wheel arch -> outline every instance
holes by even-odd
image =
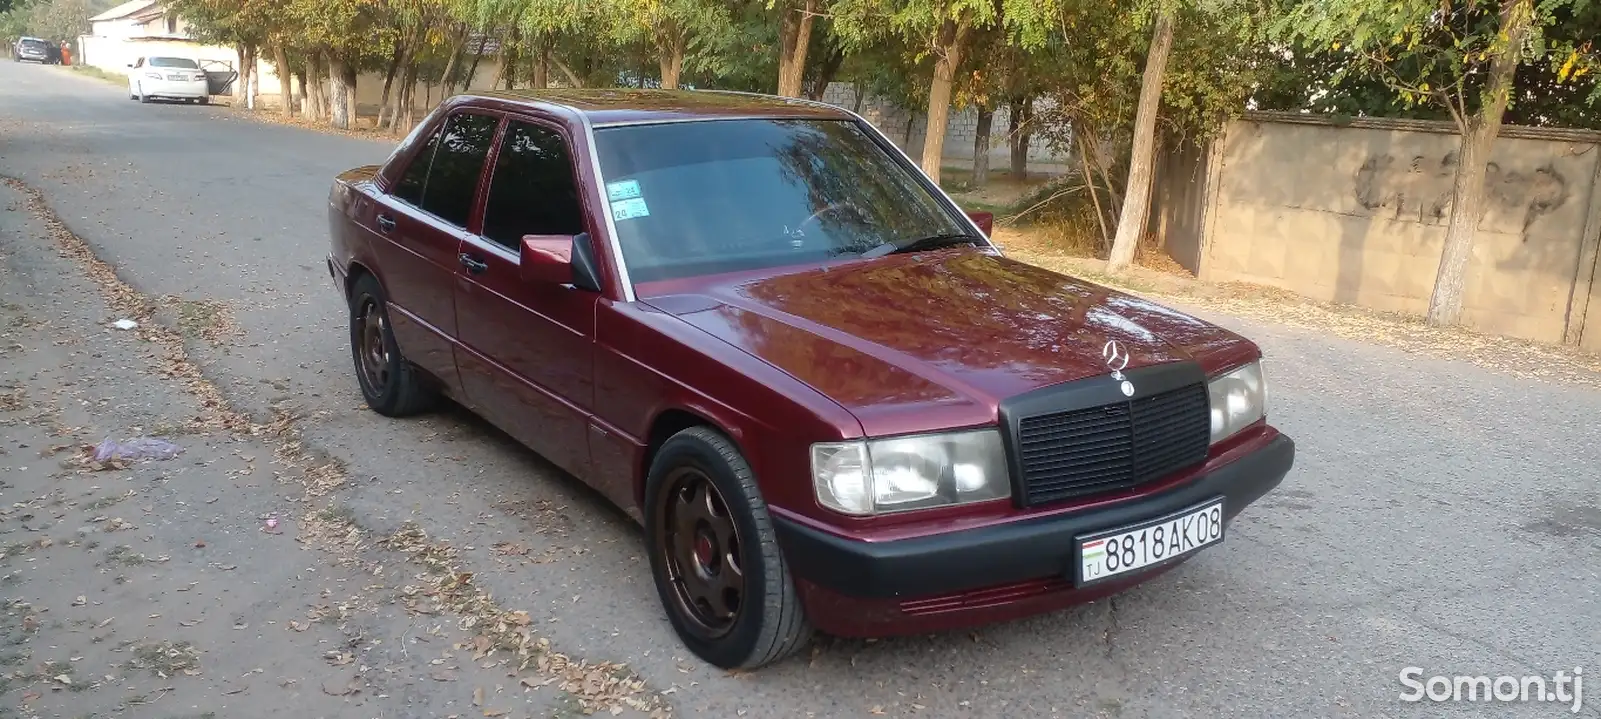
[[[672,437],[682,431],[696,427],[704,427],[720,434],[731,442],[748,459],[749,455],[743,447],[738,433],[711,418],[709,412],[677,406],[670,406],[659,411],[653,419],[646,437],[646,443],[640,466],[636,474],[633,490],[637,504],[642,510],[647,512],[645,490],[653,462],[663,445]]]
[[[382,281],[375,273],[359,260],[351,260],[346,269],[343,291],[348,303],[355,286],[362,276],[371,276],[382,286]]]

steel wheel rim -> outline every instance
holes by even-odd
[[[386,326],[384,317],[376,301],[369,298],[363,303],[360,324],[361,339],[359,343],[359,353],[364,376],[370,388],[377,394],[386,390],[389,377],[390,355],[384,338]]]
[[[717,639],[729,633],[739,618],[745,596],[745,576],[741,559],[742,539],[726,502],[709,477],[698,468],[682,467],[672,471],[666,479],[667,488],[657,508],[656,550],[661,557],[675,610],[687,622],[694,633],[706,639]]]

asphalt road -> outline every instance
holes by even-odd
[[[530,611],[555,645],[576,656],[628,662],[685,716],[1115,716],[1119,717],[1572,716],[1566,706],[1402,703],[1398,672],[1413,665],[1431,674],[1546,675],[1580,666],[1601,687],[1601,394],[1303,331],[1210,316],[1257,339],[1270,358],[1271,417],[1299,443],[1298,463],[1283,487],[1239,518],[1226,542],[1157,581],[1096,605],[971,632],[878,642],[819,640],[813,654],[754,674],[729,677],[698,664],[675,641],[652,590],[637,529],[594,495],[483,423],[454,412],[413,421],[387,421],[363,409],[350,366],[344,311],[322,264],[327,245],[324,203],[331,175],[348,167],[382,160],[393,145],[253,122],[219,108],[135,104],[116,86],[54,68],[0,63],[0,172],[40,190],[56,213],[143,294],[225,302],[244,337],[220,350],[197,342],[195,357],[234,404],[263,414],[274,401],[292,401],[314,446],[344,460],[358,484],[344,499],[363,525],[383,530],[411,519],[458,547],[501,601]],[[508,563],[490,548],[501,541],[519,541],[550,560]],[[1582,715],[1601,716],[1599,699],[1586,702]]]

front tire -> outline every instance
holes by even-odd
[[[380,414],[391,417],[403,417],[419,413],[429,408],[435,399],[435,393],[425,385],[420,373],[402,354],[390,327],[385,293],[374,275],[364,274],[355,282],[350,294],[350,333],[353,358],[362,393],[369,407]]]
[[[806,645],[812,634],[777,540],[775,529],[750,467],[731,440],[708,427],[693,427],[668,438],[653,460],[645,488],[646,530],[653,575],[663,605],[680,639],[699,658],[723,669],[754,669],[784,660]]]

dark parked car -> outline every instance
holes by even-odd
[[[468,95],[445,101],[382,164],[346,171],[331,187],[329,270],[349,307],[351,347],[361,390],[371,408],[391,417],[419,412],[440,394],[463,404],[602,493],[643,524],[656,586],[678,635],[700,657],[720,667],[756,667],[804,646],[812,627],[841,636],[880,636],[950,628],[1038,613],[1105,596],[1146,580],[1222,540],[1228,520],[1279,484],[1293,465],[1294,443],[1267,422],[1260,349],[1236,334],[1157,304],[1006,258],[987,238],[989,216],[965,213],[872,126],[849,112],[819,103],[731,93],[607,90]]]
[[[13,59],[17,62],[37,62],[43,64],[61,64],[61,51],[57,45],[47,40],[31,37],[23,37],[18,39],[13,48]]]

